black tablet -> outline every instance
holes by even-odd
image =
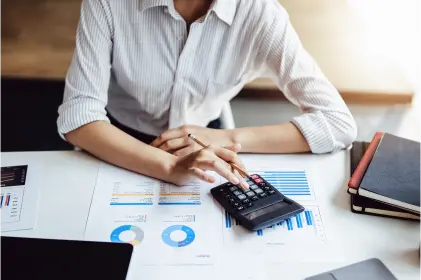
[[[28,238],[8,237],[1,237],[1,273],[2,279],[15,280],[41,279],[45,280],[50,279],[68,279],[77,280],[87,279],[91,280],[96,279],[106,279],[125,280],[127,274],[131,258],[133,248],[131,244],[82,241],[60,240]]]

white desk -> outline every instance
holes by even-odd
[[[337,241],[340,241],[345,259],[339,263],[320,263],[308,264],[292,263],[277,265],[266,265],[266,273],[267,279],[280,279],[281,274],[283,279],[301,279],[307,276],[372,257],[376,257],[382,260],[399,279],[420,279],[420,261],[418,253],[418,249],[420,242],[420,234],[419,223],[354,214],[349,211],[349,196],[346,192],[346,184],[349,177],[349,156],[347,152],[341,152],[336,154],[319,156],[309,155],[286,155],[282,156],[272,155],[266,156],[275,158],[280,157],[287,159],[288,167],[305,169],[311,178],[327,230],[328,234]],[[43,180],[41,188],[38,219],[36,229],[32,230],[3,233],[1,235],[83,240],[84,232],[99,165],[99,161],[81,152],[26,152],[24,153],[2,153],[2,165],[21,164],[36,161],[43,164],[42,176]],[[200,275],[205,275],[206,271],[210,267],[189,267],[185,268],[168,267],[159,269],[159,273],[170,274],[172,279],[184,278],[186,271],[191,270],[191,274],[199,275],[195,278],[200,280]],[[251,160],[252,155],[246,159]]]

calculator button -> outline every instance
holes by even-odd
[[[239,195],[243,193],[239,191],[238,191],[234,191],[233,193],[238,196]]]
[[[258,183],[259,186],[262,187],[266,186],[266,183],[262,182],[263,183]]]
[[[257,194],[259,194],[263,193],[263,190],[258,188],[254,190]]]
[[[227,194],[225,197],[226,199],[230,199],[231,197],[231,195]]]
[[[254,185],[254,182],[250,180],[251,181],[247,181],[247,182],[249,186]]]
[[[258,195],[262,198],[267,197],[267,194],[266,193],[262,193]]]
[[[233,186],[228,189],[231,189],[229,190],[233,192],[239,189],[237,188],[239,187],[234,186]]]
[[[242,194],[237,196],[240,200],[243,200],[247,198],[246,195]]]
[[[254,179],[256,179],[260,177],[257,175],[251,175],[250,177]]]
[[[220,192],[224,192],[224,188],[222,186],[219,190]]]
[[[236,207],[240,206],[240,203],[239,202],[235,202],[232,204],[235,208]]]
[[[253,190],[258,188],[258,186],[257,186],[253,184],[254,185],[250,185],[250,189],[252,189]]]
[[[250,199],[245,199],[244,201],[243,199],[243,204],[247,204],[250,203]]]
[[[263,181],[263,180],[259,178],[254,180],[256,183],[262,183]]]
[[[251,180],[251,179],[247,177],[246,179],[245,177],[246,182],[250,182]]]
[[[247,193],[246,191],[246,195],[249,197],[252,197],[256,194],[252,191],[248,191]]]
[[[266,186],[262,188],[266,191],[269,191],[271,188],[268,186]]]
[[[246,207],[250,207],[253,206],[253,203],[250,202],[246,204]]]
[[[250,199],[253,201],[255,201],[259,199],[257,198],[259,197],[255,196]]]
[[[230,198],[227,200],[231,203],[234,203],[236,200],[234,198]]]
[[[276,191],[275,190],[271,190],[268,192],[270,196],[271,195],[272,195],[276,193]]]
[[[246,209],[242,206],[239,206],[237,209],[237,211],[240,211]]]

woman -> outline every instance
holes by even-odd
[[[63,104],[59,107],[58,130],[64,139],[106,161],[136,172],[178,184],[182,184],[194,176],[210,182],[215,179],[204,171],[212,169],[235,184],[243,179],[226,162],[242,165],[237,155],[237,151],[256,153],[298,153],[302,152],[325,153],[345,148],[353,142],[356,136],[356,125],[348,109],[338,93],[319,69],[314,61],[303,48],[285,10],[274,0],[85,0],[82,5],[80,21],[77,32],[76,49],[67,75]],[[247,82],[261,76],[269,76],[292,103],[300,107],[303,113],[289,122],[276,125],[225,130],[213,129],[206,127],[220,116],[222,105],[235,96]],[[202,149],[187,137],[190,132],[213,147]]]

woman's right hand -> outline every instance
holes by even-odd
[[[248,185],[244,178],[239,174],[237,170],[233,169],[228,162],[233,163],[244,170],[244,166],[237,153],[225,148],[208,146],[207,147],[182,157],[177,158],[170,172],[170,181],[178,185],[182,185],[188,182],[194,177],[200,178],[201,180],[212,183],[215,183],[215,177],[205,172],[208,170],[214,171],[226,179],[233,184],[239,185],[244,189],[248,189]]]

